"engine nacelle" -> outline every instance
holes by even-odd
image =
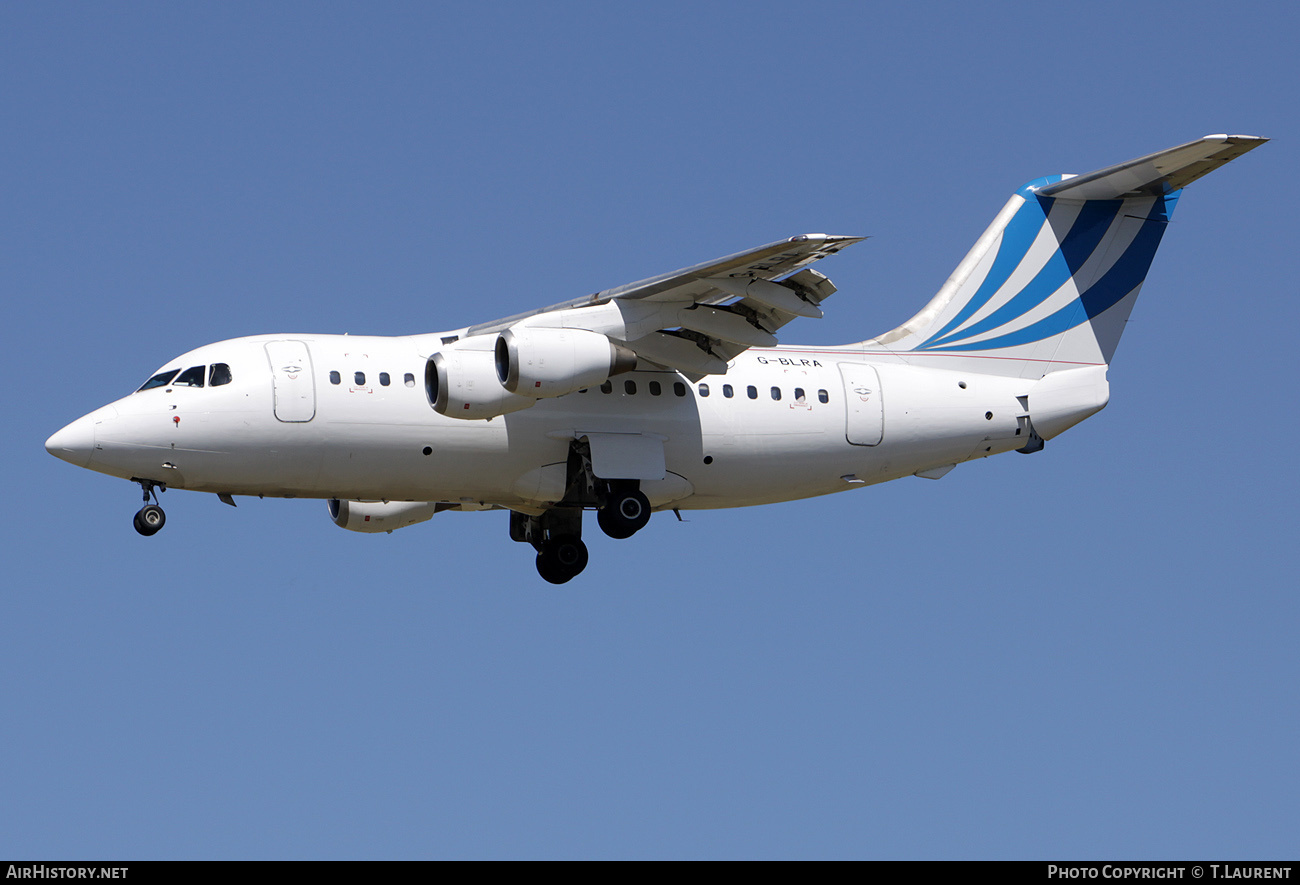
[[[327,502],[331,519],[337,525],[347,530],[368,533],[388,532],[429,520],[437,510],[434,502],[401,502],[363,501],[331,499]]]
[[[516,326],[500,334],[495,345],[496,374],[501,386],[511,393],[530,398],[554,397],[601,384],[611,376],[634,369],[637,361],[636,354],[599,333],[586,330]]]
[[[461,350],[450,348],[431,356],[426,365],[426,391],[434,410],[445,416],[463,419],[488,419],[527,408],[535,404],[535,399],[516,395],[504,389],[498,379],[494,365],[494,355],[491,350]]]

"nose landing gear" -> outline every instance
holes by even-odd
[[[166,491],[165,484],[147,480],[136,479],[143,489],[143,498],[145,505],[135,514],[133,522],[136,531],[143,536],[152,536],[164,527],[166,520],[165,511],[156,503],[150,503],[152,497],[153,501],[157,502],[157,492]]]

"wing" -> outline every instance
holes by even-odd
[[[682,371],[692,376],[725,373],[728,361],[749,347],[776,345],[775,332],[797,316],[821,318],[820,302],[837,290],[826,277],[806,266],[865,238],[808,233],[637,282],[601,291],[586,297],[471,327],[465,337],[492,336],[514,326],[583,329],[601,333],[636,353],[639,360]]]

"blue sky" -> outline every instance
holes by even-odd
[[[1033,4],[652,4],[556,4],[8,4],[0,9],[0,225],[8,388],[0,659],[0,854],[38,858],[1240,858],[1296,856],[1300,846],[1296,511],[1293,270],[1282,259],[1296,239],[1296,16],[1274,4],[1090,4],[1070,16]],[[243,501],[237,509],[183,490],[166,494],[167,529],[149,540],[131,530],[138,488],[50,458],[41,443],[63,424],[133,389],[170,357],[212,340],[266,332],[407,333],[447,329],[520,312],[806,231],[872,237],[818,266],[840,286],[823,320],[790,325],[787,343],[848,343],[897,326],[930,297],[1015,188],[1043,174],[1085,171],[1222,130],[1275,140],[1186,190],[1113,365],[1109,408],[1030,458],[1012,454],[961,466],[939,482],[911,479],[823,499],[745,510],[660,516],[629,542],[588,531],[592,565],[563,589],[542,584],[499,513],[451,514],[378,538],[339,531],[319,501]]]

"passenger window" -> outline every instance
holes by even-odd
[[[381,372],[379,375],[379,380],[381,385],[386,387],[390,385],[390,375],[386,372]]]
[[[625,392],[629,395],[634,395],[636,392],[636,385],[635,381],[630,380],[626,380],[624,386]]]
[[[662,391],[660,382],[656,381],[650,381],[648,384],[649,393],[653,396],[660,396]]]
[[[608,380],[600,385],[600,389],[603,394],[608,394],[612,393],[612,382]]]
[[[354,381],[356,386],[365,386],[365,373],[359,371],[354,373]]]
[[[802,403],[806,401],[806,397],[805,392],[802,388],[795,388],[794,395],[796,401]]]
[[[732,398],[734,391],[732,385],[728,384],[723,384],[723,394],[725,398]]]
[[[699,383],[699,395],[702,397],[708,397],[710,393],[709,387],[707,383]]]
[[[197,366],[187,369],[179,375],[173,383],[173,386],[203,387],[206,373],[206,366]]]
[[[685,397],[687,391],[684,383],[680,382],[674,382],[674,394],[679,397]]]
[[[152,377],[139,388],[139,392],[167,385],[180,371],[178,370],[170,370],[159,373]]]
[[[341,374],[337,371],[331,371],[329,374],[329,380],[331,384],[336,385],[341,384]]]
[[[828,393],[824,388],[818,391],[818,401],[824,404],[829,402],[829,398]]]
[[[752,385],[747,387],[747,394],[748,398],[753,399],[757,399],[758,393],[756,387]]]
[[[404,376],[404,382],[405,386],[410,387],[415,387],[415,379],[413,373],[406,373]]]
[[[228,364],[218,363],[211,366],[209,381],[210,386],[219,386],[227,384],[232,381],[232,374]]]
[[[779,387],[771,387],[771,396],[774,401],[780,401],[782,397],[781,391]]]

